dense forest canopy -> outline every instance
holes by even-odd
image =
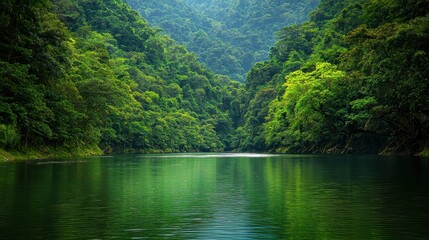
[[[144,18],[162,29],[174,39],[186,45],[189,50],[196,53],[199,59],[210,69],[218,73],[224,74],[243,82],[246,74],[253,64],[260,61],[268,60],[269,51],[275,41],[275,32],[285,26],[306,21],[309,12],[317,6],[319,0],[268,0],[264,1],[254,0],[211,0],[207,1],[195,0],[126,0],[130,5],[141,13]]]
[[[153,28],[134,11],[121,1],[75,0],[57,0],[19,1],[9,0],[1,2],[1,20],[0,91],[0,148],[8,150],[35,150],[49,153],[60,150],[88,152],[135,151],[151,152],[158,151],[219,151],[230,148],[229,135],[233,132],[231,118],[230,103],[240,84],[206,70],[197,60],[196,56],[174,41]]]
[[[248,75],[245,88],[235,101],[241,106],[244,117],[238,130],[236,148],[243,150],[256,150],[284,152],[317,152],[330,153],[369,152],[398,153],[413,154],[426,151],[429,144],[429,61],[428,57],[429,41],[429,1],[425,0],[386,1],[382,0],[337,1],[333,0],[322,0],[318,8],[310,14],[310,20],[302,24],[286,27],[277,33],[278,37],[276,44],[271,50],[270,60],[254,65]]]
[[[166,35],[158,28],[154,28],[124,1],[112,0],[36,0],[28,1],[6,0],[0,3],[0,155],[5,156],[19,152],[35,152],[44,156],[51,154],[92,154],[135,151],[144,152],[227,151],[262,151],[310,153],[382,153],[429,154],[429,56],[429,0],[322,0],[316,9],[309,14],[309,20],[294,26],[285,21],[270,51],[268,60],[254,64],[248,73],[244,85],[209,70],[198,61],[198,57]],[[286,16],[292,5],[283,6],[281,1],[184,1],[170,1],[179,4],[175,10],[189,13],[188,25],[199,37],[193,37],[204,44],[216,39],[207,34],[214,28],[202,28],[208,26],[232,30],[217,32],[234,39],[235,34],[257,34],[244,44],[267,45],[268,37],[250,21],[239,27],[234,19],[242,21],[259,16],[255,9],[264,5],[271,16]],[[251,58],[243,49],[254,57],[260,53],[256,48],[234,46],[234,42],[220,41],[217,50],[225,52],[238,50],[240,66]],[[218,55],[218,64],[228,68],[235,65]],[[150,13],[163,14],[164,8],[147,8]],[[222,6],[232,11],[215,11]],[[164,1],[145,1],[155,5]],[[240,76],[244,73],[237,68],[235,73]],[[215,50],[205,46],[208,54]],[[267,24],[277,25],[267,19]],[[194,19],[190,15],[202,17]]]

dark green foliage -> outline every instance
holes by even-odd
[[[240,128],[241,139],[256,139],[265,138],[266,149],[283,152],[375,152],[416,154],[425,150],[429,143],[429,101],[428,56],[428,1],[385,1],[381,0],[355,1],[341,1],[325,0],[310,16],[310,21],[294,26],[284,28],[278,34],[278,41],[272,49],[270,61],[264,63],[264,69],[279,69],[269,74],[251,74],[259,71],[261,65],[255,65],[248,76],[245,88],[251,91],[239,97],[247,112]],[[240,141],[238,147],[252,150],[256,144]],[[272,89],[277,89],[268,100],[259,96]],[[260,107],[259,115],[253,113],[255,104]],[[264,119],[264,129],[261,133],[260,119]],[[286,83],[282,87],[280,79],[285,79]],[[269,103],[269,111],[264,110]]]
[[[1,9],[2,33],[0,39],[1,49],[0,58],[0,76],[1,80],[0,87],[0,123],[3,127],[5,136],[13,136],[13,140],[8,140],[1,147],[41,146],[55,139],[57,133],[54,128],[57,124],[56,119],[65,109],[57,103],[55,97],[59,90],[58,85],[62,84],[65,72],[70,63],[71,48],[68,40],[69,36],[63,25],[49,9],[49,1],[34,1],[28,2],[16,1],[3,1]],[[69,96],[65,96],[64,101],[68,101]],[[54,104],[58,111],[53,111]]]
[[[234,133],[230,114],[232,97],[240,86],[235,82],[206,70],[191,53],[168,37],[151,28],[138,14],[121,1],[76,0],[72,1],[54,0],[52,7],[48,1],[36,1],[28,2],[2,1],[0,22],[2,27],[0,62],[0,147],[9,150],[27,150],[50,151],[54,149],[63,149],[71,151],[78,149],[95,149],[99,147],[106,152],[117,151],[140,151],[144,152],[167,151],[218,151],[230,148],[230,135]]]
[[[429,99],[427,95],[429,91],[429,59],[427,53],[429,47],[428,43],[429,35],[429,15],[399,23],[388,23],[380,25],[375,28],[369,28],[364,25],[358,28],[347,36],[347,42],[351,45],[350,50],[344,57],[349,59],[344,64],[345,69],[359,72],[365,88],[365,95],[375,99],[375,104],[370,110],[371,119],[368,118],[367,127],[372,130],[387,137],[389,145],[387,151],[411,153],[422,151],[422,147],[427,143],[429,131]]]
[[[183,1],[177,0],[127,0],[128,3],[152,23],[160,27],[178,41],[187,45],[189,50],[197,53],[199,59],[215,72],[227,75],[240,81],[244,81],[246,74],[254,63],[267,60],[270,47],[274,44],[274,33],[286,25],[303,22],[307,18],[307,14],[317,6],[318,0],[291,0],[283,1],[273,0],[267,1],[245,0],[213,0],[209,1],[187,0]]]
[[[429,144],[429,77],[428,37],[429,29],[428,0],[395,1],[375,0],[344,1],[324,0],[310,16],[310,20],[299,25],[287,26],[278,32],[276,44],[272,47],[269,60],[255,64],[248,73],[245,85],[209,71],[198,61],[196,55],[152,27],[125,3],[117,0],[27,1],[6,0],[0,4],[0,148],[9,151],[36,151],[46,153],[57,151],[82,152],[86,150],[112,152],[128,151],[159,152],[236,150],[245,151],[312,152],[336,153],[372,152],[416,154],[427,151]],[[251,25],[257,33],[262,31],[252,22],[244,25],[250,28],[242,31],[250,38],[240,38],[237,24],[231,20],[244,21],[250,17],[273,26],[277,24],[255,11],[268,2],[232,1],[188,1],[195,11],[188,10],[189,17],[199,16],[200,21],[219,28],[217,38],[210,35],[213,28],[196,28],[193,24],[188,25],[193,41],[216,57],[219,64],[240,75],[245,66],[253,62],[259,53],[248,44],[266,40],[264,35],[252,36]],[[223,33],[231,36],[227,46],[218,41]],[[215,11],[208,6],[222,6],[229,8],[230,12]],[[237,39],[242,39],[246,50],[233,46]],[[163,13],[149,8],[151,14],[164,17]],[[211,40],[219,43],[218,48],[209,44]],[[212,19],[204,18],[202,13],[211,15]],[[150,2],[154,7],[163,1]],[[272,1],[281,9],[281,2]],[[272,14],[280,9],[268,9]],[[241,57],[236,57],[234,51],[238,51]],[[224,26],[229,31],[220,31]]]

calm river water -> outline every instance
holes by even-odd
[[[170,154],[166,155],[128,155],[108,157],[97,157],[67,160],[55,160],[0,163],[0,239],[299,239],[429,239],[429,159],[403,157],[355,156],[277,155],[251,154]]]

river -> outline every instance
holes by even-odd
[[[174,154],[144,155],[130,154],[128,155],[95,157],[60,160],[44,160],[0,163],[0,239],[299,239],[428,239],[429,232],[429,159],[412,157],[397,157],[358,155],[341,155],[337,156],[313,155],[227,154]]]

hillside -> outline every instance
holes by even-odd
[[[240,84],[205,69],[197,60],[195,56],[173,40],[154,29],[125,3],[113,0],[103,1],[36,0],[29,4],[18,1],[1,2],[1,32],[0,41],[2,48],[0,56],[0,148],[10,152],[23,152],[46,155],[53,154],[80,154],[100,152],[135,151],[146,152],[211,151],[228,149],[230,135],[233,131],[231,117],[230,102]]]
[[[275,44],[270,49],[269,59],[253,65],[247,75],[244,85],[209,70],[198,59],[196,55],[144,19],[122,0],[37,0],[26,2],[16,1],[0,1],[0,156],[10,158],[19,155],[37,157],[79,155],[119,152],[266,151],[284,153],[367,153],[429,155],[429,56],[429,0],[388,1],[380,0],[323,0],[302,24],[287,25],[277,32]],[[238,19],[242,16],[257,18],[247,5],[233,5],[234,1],[194,1],[176,1],[189,7],[184,9],[192,16],[201,16],[201,24],[206,20],[217,26],[233,26],[232,19]],[[222,6],[235,10],[230,12],[212,10]],[[259,29],[255,31],[258,37],[264,38]],[[205,28],[194,28],[204,35]],[[246,49],[255,55],[258,50]],[[267,1],[259,3],[268,8]],[[201,43],[210,43],[201,37]]]
[[[241,107],[243,117],[234,146],[239,150],[318,153],[378,153],[427,154],[429,143],[429,71],[428,45],[429,21],[429,2],[416,0],[398,1],[375,1],[371,0],[349,1],[326,0],[321,2],[318,8],[310,14],[310,20],[302,24],[284,28],[278,34],[278,39],[270,54],[270,60],[255,64],[250,71],[244,89],[233,104]]]
[[[319,0],[305,0],[297,1],[293,0],[279,1],[275,0],[265,1],[248,0],[244,1],[233,1],[217,0],[209,1],[187,0],[149,0],[145,1],[139,0],[128,0],[129,4],[151,23],[161,28],[174,39],[186,45],[189,50],[196,53],[199,59],[210,69],[217,73],[227,75],[242,82],[245,80],[245,75],[254,63],[268,59],[269,50],[274,43],[275,37],[275,32],[288,25],[305,21],[309,12],[317,6]]]

